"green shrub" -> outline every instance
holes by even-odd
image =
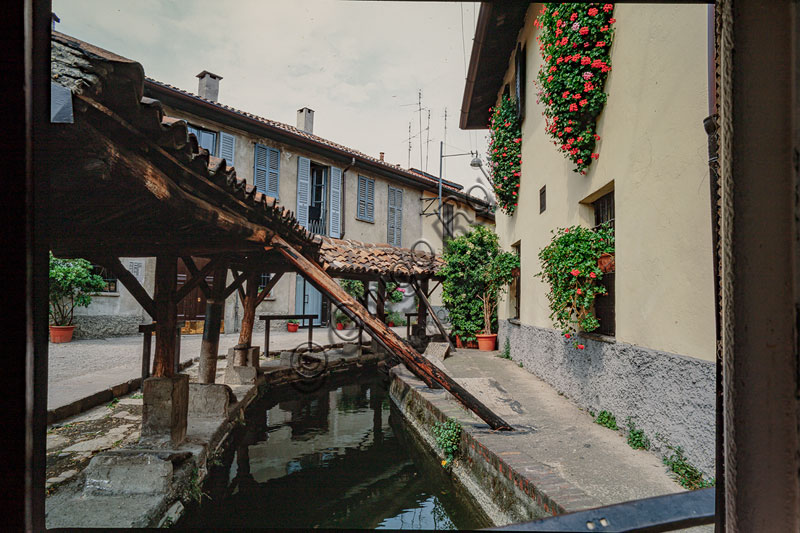
[[[75,307],[88,307],[92,300],[91,293],[103,290],[106,284],[102,277],[93,273],[93,265],[85,259],[61,259],[54,257],[51,251],[49,258],[49,313],[52,325],[61,326],[67,326],[72,325]]]
[[[648,438],[645,434],[643,430],[636,428],[635,424],[629,416],[627,422],[628,430],[627,441],[630,446],[635,449],[640,449],[649,450],[651,445],[651,444]]]
[[[597,415],[595,422],[600,425],[608,428],[613,430],[617,430],[618,428],[615,417],[611,412],[605,410],[601,410]]]

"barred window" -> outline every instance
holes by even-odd
[[[110,293],[114,293],[118,292],[117,287],[118,280],[109,270],[104,267],[100,265],[93,265],[93,274],[101,276],[105,282],[105,286],[100,292]]]

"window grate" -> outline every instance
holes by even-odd
[[[114,293],[118,292],[118,282],[117,277],[112,274],[109,270],[104,267],[100,265],[93,265],[93,274],[98,275],[102,277],[106,285],[100,292],[109,293]]]

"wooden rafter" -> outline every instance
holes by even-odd
[[[246,277],[246,273],[236,273],[236,271],[232,270],[235,276],[235,278],[229,286],[225,290],[223,295],[223,299],[227,299],[233,292],[240,288]]]
[[[197,276],[199,272],[200,272],[191,256],[181,256],[181,259],[189,271],[193,276]],[[206,298],[210,297],[211,292],[210,288],[206,282],[205,279],[201,279],[198,285]]]
[[[189,263],[186,262],[186,258],[184,258],[184,262],[191,273],[193,266],[195,271],[191,279],[189,280],[177,291],[176,296],[178,303],[189,294],[197,285],[202,283],[208,289],[205,278],[214,268],[218,263],[224,259],[223,254],[215,257],[204,266],[201,270],[197,271],[196,267],[190,257],[189,259]],[[206,295],[208,298],[209,291]]]
[[[125,287],[154,321],[156,318],[156,307],[154,301],[149,295],[139,282],[138,279],[125,268],[117,257],[103,257],[91,259],[92,261],[109,269]]]
[[[440,385],[449,392],[466,407],[472,411],[494,429],[511,429],[510,425],[484,405],[475,397],[446,374],[443,370],[421,355],[376,317],[372,317],[365,308],[350,295],[316,263],[305,257],[282,238],[277,235],[272,238],[271,244],[278,248],[287,260],[296,266],[316,288],[341,305],[340,309],[354,320],[361,323],[383,347],[400,358],[409,368],[429,386]]]

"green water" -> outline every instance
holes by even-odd
[[[198,508],[188,509],[178,527],[252,528],[475,529],[489,527],[491,523],[468,496],[455,486],[434,455],[420,444],[389,399],[383,377],[376,373],[358,377],[346,376],[308,393],[291,388],[273,391],[249,407],[244,427],[239,430],[229,451],[211,471],[204,489],[209,495]]]

